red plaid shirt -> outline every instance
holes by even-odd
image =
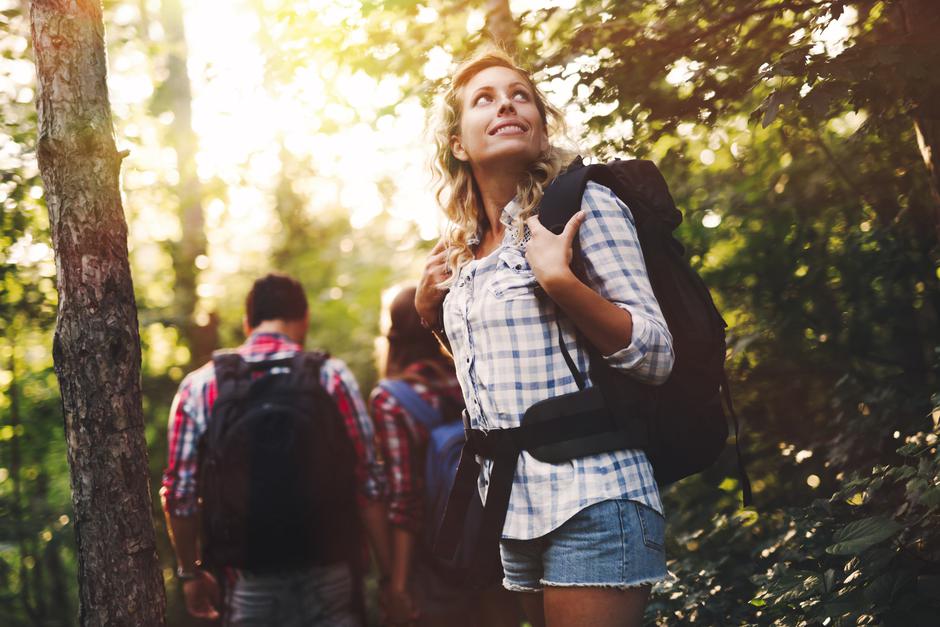
[[[384,461],[386,474],[388,518],[391,524],[417,532],[424,526],[424,476],[426,453],[429,435],[427,429],[410,415],[388,391],[376,386],[370,397],[370,406],[381,456]],[[463,407],[463,401],[457,378],[453,376],[440,383],[437,390],[430,389],[427,385],[409,380],[415,391],[428,403],[440,412],[448,402],[453,407]],[[415,363],[403,373],[403,378],[410,379],[412,375],[419,379],[434,381],[440,376],[436,370],[422,363]]]
[[[184,378],[174,399],[169,417],[168,438],[168,463],[163,475],[162,486],[166,509],[172,515],[182,517],[195,515],[197,509],[196,470],[198,465],[197,446],[200,437],[205,431],[211,408],[217,397],[217,388],[213,366],[211,361]],[[321,383],[334,400],[343,416],[357,455],[356,475],[360,489],[360,499],[378,500],[384,492],[384,470],[375,452],[373,427],[355,380],[345,363],[338,359],[329,358],[321,369]],[[249,362],[285,359],[303,348],[284,335],[273,333],[254,333],[237,351]]]

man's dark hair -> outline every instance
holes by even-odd
[[[306,315],[308,308],[308,302],[303,288],[298,281],[284,274],[271,273],[256,280],[246,298],[246,314],[249,326],[253,328],[267,320],[283,320],[287,321],[300,320]]]

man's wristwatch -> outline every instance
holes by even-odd
[[[176,570],[176,577],[179,581],[184,582],[194,580],[198,578],[198,567],[191,570],[185,570],[182,566],[178,566]]]

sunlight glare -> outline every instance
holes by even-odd
[[[466,22],[466,29],[469,34],[473,34],[479,32],[484,28],[486,21],[486,17],[484,12],[479,10],[473,10],[468,13],[468,16]]]
[[[675,61],[665,79],[668,83],[674,86],[678,86],[691,80],[695,73],[703,66],[700,62],[688,60],[686,57]]]
[[[192,86],[192,124],[199,141],[195,157],[198,177],[205,183],[216,181],[227,189],[224,197],[211,199],[204,206],[208,254],[199,260],[201,291],[208,299],[221,296],[228,275],[254,269],[251,263],[265,263],[277,225],[273,192],[282,179],[284,151],[289,155],[291,187],[304,198],[309,213],[342,211],[353,228],[361,228],[386,211],[393,215],[394,231],[431,240],[438,234],[440,214],[429,190],[426,162],[429,150],[424,132],[426,111],[417,97],[401,102],[403,78],[374,79],[362,72],[351,72],[334,63],[311,60],[299,63],[286,82],[272,84],[266,73],[266,55],[259,45],[259,19],[247,3],[186,2],[185,8],[189,76]],[[124,180],[128,193],[135,193],[135,236],[151,242],[179,238],[180,223],[157,210],[147,211],[153,187],[173,184],[178,178],[176,156],[161,133],[174,122],[172,111],[158,114],[158,125],[140,124],[126,113],[152,96],[151,70],[139,65],[150,61],[138,51],[130,50],[114,57],[119,67],[111,77],[122,135],[135,143]],[[359,16],[360,4],[353,0],[332,3],[324,0],[303,5],[321,24],[352,25]],[[441,47],[430,52],[424,70],[427,76],[441,78],[451,71],[453,58]],[[33,82],[32,63],[24,63],[21,72],[24,84]],[[439,19],[434,8],[420,11],[423,20]],[[378,111],[393,105],[395,111],[378,118]],[[155,42],[164,39],[163,31],[153,33]]]
[[[453,60],[452,55],[439,46],[435,46],[427,54],[428,59],[423,68],[423,73],[426,78],[430,80],[438,80],[444,78],[450,73]]]
[[[721,216],[717,213],[711,210],[707,210],[705,214],[702,219],[702,225],[706,228],[710,229],[715,228],[719,226],[722,220]]]
[[[418,5],[418,13],[414,21],[421,24],[430,24],[434,22],[438,19],[439,15],[436,9],[422,5]]]
[[[810,50],[811,54],[820,54],[824,53],[831,57],[839,56],[845,49],[850,35],[850,27],[857,23],[858,13],[856,9],[850,6],[846,6],[838,19],[829,21],[823,29],[814,31],[811,38],[817,44]]]

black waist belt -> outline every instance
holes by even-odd
[[[455,478],[435,544],[435,553],[445,559],[452,559],[463,536],[462,531],[470,501],[476,486],[479,469],[475,456],[480,456],[493,461],[482,520],[476,536],[474,555],[468,575],[469,583],[485,583],[499,567],[498,546],[508,507],[518,458],[522,450],[530,451],[538,459],[540,447],[546,450],[555,444],[604,433],[610,434],[617,429],[605,408],[598,407],[583,413],[574,420],[567,416],[527,423],[515,428],[484,431],[469,428],[468,419],[464,417],[466,440],[462,450]],[[622,442],[616,447],[624,448]]]

